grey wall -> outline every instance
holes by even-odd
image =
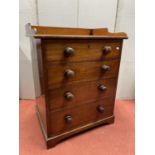
[[[19,11],[19,30],[20,34],[19,39],[20,39],[19,44],[19,80],[20,78],[19,84],[20,86],[19,90],[19,94],[21,99],[34,99],[35,97],[34,81],[32,69],[31,49],[30,46],[29,38],[25,36],[25,24],[31,22],[32,24],[36,24],[37,22],[36,5],[36,1],[34,0],[20,0],[19,3],[20,8]]]
[[[117,98],[122,99],[134,99],[134,0],[110,0],[106,1],[98,0],[52,0],[20,0],[20,61],[20,98],[25,99],[34,99],[35,97],[34,82],[34,78],[32,72],[32,61],[31,57],[30,44],[28,38],[25,37],[25,32],[24,27],[26,23],[30,22],[34,24],[53,26],[79,27],[108,27],[110,31],[125,31],[129,36],[129,40],[125,41],[122,58],[119,78],[117,94]]]
[[[134,78],[135,74],[135,54],[134,47],[135,37],[134,39],[135,32],[134,28],[135,20],[134,0],[119,0],[117,14],[116,26],[115,30],[118,31],[123,31],[127,33],[129,38],[129,39],[124,41],[123,51],[122,56],[120,68],[120,72],[119,76],[117,94],[117,98],[122,99],[134,99],[135,97],[135,90],[134,92],[135,86],[135,82]]]

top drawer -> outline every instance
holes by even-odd
[[[112,58],[119,58],[121,54],[122,42],[121,40],[43,40],[44,44],[44,46],[43,47],[46,52],[46,56],[45,57],[47,61],[67,61],[71,62],[91,60],[100,60]]]

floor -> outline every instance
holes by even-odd
[[[114,124],[99,127],[74,137],[62,142],[53,148],[48,150],[46,148],[42,134],[40,128],[35,112],[35,101],[31,100],[20,100],[20,155],[134,155],[134,101],[116,101],[115,110],[115,115],[116,119]]]

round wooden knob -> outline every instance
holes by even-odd
[[[105,72],[110,70],[110,66],[106,65],[102,65],[101,68],[102,71]]]
[[[64,50],[64,55],[67,57],[72,56],[75,52],[75,50],[74,49],[70,47],[66,47]]]
[[[68,115],[64,117],[66,118],[65,119],[66,123],[71,123],[73,120],[72,116]]]
[[[72,100],[74,97],[74,95],[70,92],[66,92],[65,94],[65,98],[68,100]]]
[[[100,106],[97,107],[98,112],[103,113],[104,111],[104,107],[100,105]]]
[[[107,87],[103,85],[101,85],[98,87],[100,91],[104,91],[107,90]]]
[[[75,73],[73,70],[69,69],[68,68],[65,72],[65,76],[68,77],[72,77],[76,74]]]
[[[103,53],[106,54],[110,53],[112,49],[111,46],[105,46],[103,49]]]

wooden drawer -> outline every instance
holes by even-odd
[[[52,111],[53,110],[60,108],[73,107],[82,104],[90,102],[93,102],[97,100],[103,99],[104,97],[111,96],[111,97],[115,95],[116,87],[117,80],[115,78],[113,79],[108,79],[96,81],[87,82],[70,84],[68,85],[64,85],[61,87],[56,88],[50,91],[49,92],[49,98],[48,100]]]
[[[50,135],[55,135],[71,130],[76,128],[80,126],[86,125],[89,123],[96,122],[94,121],[100,120],[113,115],[113,104],[114,98],[105,98],[104,100],[86,104],[72,108],[68,109],[58,110],[60,111],[51,112],[51,118],[50,131],[51,129]]]
[[[104,78],[108,78],[117,77],[119,66],[119,60],[111,60],[113,61],[108,61],[90,62],[71,63],[60,63],[56,64],[52,63],[48,63],[47,67],[48,77],[48,86],[51,87],[51,85],[60,83],[60,85],[64,83],[68,83],[78,81],[84,81],[99,80]],[[109,66],[110,68],[103,69],[104,66],[108,67]],[[68,74],[71,76],[66,77],[66,71],[68,76]],[[73,74],[69,74],[70,72],[75,73]]]
[[[112,58],[119,58],[121,54],[122,42],[121,40],[93,40],[87,41],[89,40],[45,40],[44,48],[46,51],[46,60],[49,61],[61,61],[66,62],[66,61],[70,62],[94,60],[102,60]],[[110,50],[107,51],[106,49],[108,49],[105,47],[110,47]],[[66,50],[69,49],[70,47],[70,50]]]

